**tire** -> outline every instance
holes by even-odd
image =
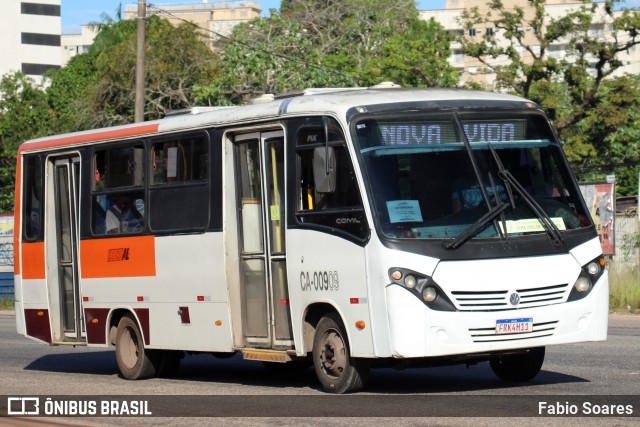
[[[494,359],[490,360],[490,366],[497,377],[506,382],[524,382],[532,380],[540,371],[544,361],[545,353],[545,347],[531,348],[526,354],[507,355]]]
[[[142,335],[136,321],[130,315],[126,315],[119,322],[116,335],[116,356],[117,362],[120,372],[125,379],[134,380],[150,378],[154,376],[159,368],[162,357],[160,352],[145,349]]]
[[[339,317],[332,313],[320,319],[315,331],[313,346],[313,362],[316,375],[324,390],[331,393],[339,394],[358,391],[363,388],[369,373],[369,362],[365,359],[351,358],[350,350],[345,329]]]
[[[158,350],[161,352],[161,356],[159,366],[156,375],[160,377],[166,378],[170,378],[176,376],[182,359],[184,355],[183,351],[169,350]]]

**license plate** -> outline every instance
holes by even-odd
[[[496,321],[496,334],[505,334],[524,333],[528,333],[533,331],[533,318],[519,318],[517,319],[504,319]]]

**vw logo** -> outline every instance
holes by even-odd
[[[510,296],[509,300],[511,304],[511,305],[515,306],[519,304],[520,300],[520,296],[517,292],[513,292]]]

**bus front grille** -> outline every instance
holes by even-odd
[[[528,308],[560,303],[565,301],[568,297],[570,289],[569,284],[561,284],[549,286],[529,289],[519,289],[514,291],[504,290],[480,291],[453,291],[452,294],[455,304],[460,311],[483,311],[510,310]]]

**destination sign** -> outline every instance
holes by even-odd
[[[379,123],[382,145],[445,144],[464,142],[456,135],[454,122],[423,122],[405,123],[395,122]],[[462,125],[465,133],[470,143],[495,143],[521,141],[526,139],[526,120],[493,120],[491,121],[463,121]]]

